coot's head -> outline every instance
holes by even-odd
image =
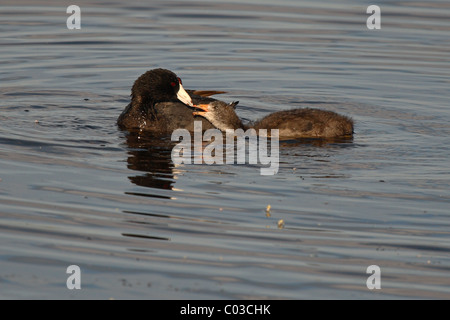
[[[208,104],[199,104],[194,107],[203,110],[199,111],[193,112],[193,115],[201,116],[205,118],[209,121],[217,128],[223,131],[227,129],[235,129],[242,128],[242,123],[235,111],[235,108],[238,103],[238,101],[227,104],[227,103],[218,100],[212,102]]]
[[[178,100],[187,105],[193,106],[192,100],[188,93],[183,88],[181,79],[176,74],[169,70],[163,69],[155,69],[148,71],[139,77],[135,82],[132,88],[132,102],[142,105],[146,108],[153,108],[154,104],[160,102],[173,102]]]

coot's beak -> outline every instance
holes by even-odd
[[[198,104],[200,105],[195,105],[195,109],[196,108],[203,110],[203,112],[198,112],[200,111],[193,112],[193,116],[194,115],[206,116],[204,115],[208,112],[209,104]]]
[[[195,105],[195,107],[202,110],[206,112],[208,112],[209,108],[209,104],[197,104],[199,105]]]
[[[177,93],[177,98],[182,102],[187,105],[192,107],[194,106],[191,98],[187,92],[186,92],[181,83],[179,85],[179,89]]]

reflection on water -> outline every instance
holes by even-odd
[[[142,172],[142,174],[129,176],[130,181],[139,186],[150,188],[172,190],[176,181],[174,170],[175,166],[171,158],[173,148],[179,141],[171,141],[171,137],[156,137],[136,132],[127,132],[125,136],[129,156],[127,157],[128,169],[135,171]],[[302,139],[281,141],[279,144],[281,153],[285,158],[289,159],[290,152],[302,152],[301,146],[328,147],[347,147],[352,146],[353,138],[337,139]],[[245,140],[245,144],[244,149],[239,149],[236,143],[232,145],[228,146],[225,136],[222,142],[223,148],[218,148],[211,156],[216,157],[215,152],[223,152],[222,156],[223,162],[232,165],[237,163],[237,157],[240,152],[244,153],[245,164],[249,165],[249,154],[252,150],[248,136]],[[126,194],[155,197],[170,199],[170,197],[163,196],[155,194],[129,192]],[[194,158],[200,156],[195,153],[200,151],[191,146],[191,159],[190,163],[195,163]],[[228,163],[227,156],[231,148],[234,149],[233,163]],[[205,150],[211,142],[209,141],[203,141],[201,152],[203,155]],[[202,165],[207,166],[207,165],[202,158]],[[323,161],[319,155],[317,161]],[[272,152],[269,147],[268,154]],[[328,175],[329,178],[335,175]],[[257,146],[255,150],[259,150]],[[268,144],[270,147],[270,140]],[[310,157],[317,157],[313,155]]]
[[[136,133],[127,133],[126,137],[126,141],[128,148],[128,168],[135,171],[143,172],[144,174],[129,176],[131,182],[139,186],[154,188],[171,190],[175,182],[173,171],[174,166],[171,159],[171,152],[175,143],[170,141],[170,138],[154,138]]]

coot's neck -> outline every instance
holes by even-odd
[[[156,111],[155,106],[156,102],[151,96],[147,96],[137,95],[132,94],[131,98],[131,102],[133,107],[134,108],[140,112],[151,117],[152,119],[156,119]]]
[[[234,110],[230,108],[226,111],[228,112],[219,113],[215,113],[206,118],[215,126],[215,127],[222,131],[224,131],[228,129],[233,129],[233,130],[242,128],[243,130],[245,127],[241,120],[237,115]]]

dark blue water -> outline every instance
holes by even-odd
[[[381,30],[366,29],[366,7],[376,3],[356,1],[334,2],[245,0],[240,2],[216,1],[81,2],[81,30],[66,29],[66,6],[48,1],[16,3],[8,0],[0,8],[0,246],[0,299],[71,298],[122,299],[275,298],[287,299],[362,298],[450,298],[449,126],[450,41],[450,7],[447,1],[407,2],[381,1]],[[254,120],[271,112],[298,107],[317,107],[351,116],[356,122],[354,141],[345,143],[281,143],[279,172],[274,176],[261,176],[258,165],[173,165],[168,148],[144,137],[139,141],[118,130],[115,121],[129,101],[130,87],[138,76],[155,66],[171,69],[182,78],[185,88],[228,91],[220,98],[227,101],[240,100],[237,112],[243,119]],[[74,264],[82,268],[81,290],[68,291],[66,268]],[[377,264],[381,270],[381,290],[368,290],[366,268]]]

